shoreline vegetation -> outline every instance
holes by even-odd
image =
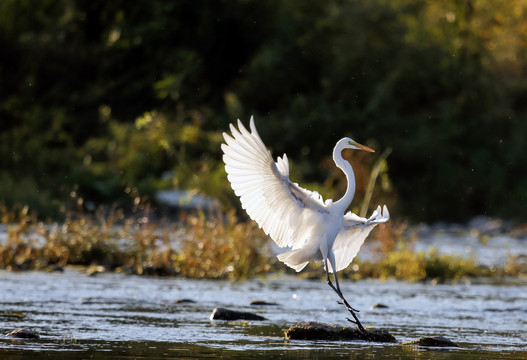
[[[525,141],[527,130],[527,2],[518,0],[419,1],[415,0],[325,1],[183,1],[117,2],[60,0],[40,1],[0,1],[0,216],[0,269],[21,270],[59,269],[71,265],[87,266],[87,271],[120,271],[124,273],[226,279],[243,279],[275,272],[295,273],[276,260],[274,247],[260,229],[241,214],[240,202],[227,180],[221,145],[229,125],[239,119],[246,125],[253,114],[260,134],[275,158],[285,153],[291,161],[290,178],[327,199],[338,199],[346,190],[345,177],[330,157],[336,140],[347,135],[376,150],[376,154],[348,151],[343,155],[354,168],[356,184],[353,212],[363,216],[371,204],[386,204],[392,214],[411,223],[443,221],[465,223],[481,213],[527,224]],[[499,266],[481,266],[484,260],[444,250],[444,243],[434,243],[437,249],[420,250],[427,236],[404,223],[393,222],[374,231],[365,244],[376,249],[373,260],[362,253],[341,275],[350,278],[392,278],[416,281],[452,281],[474,277],[526,276],[527,252],[515,248],[508,261],[500,250]],[[198,194],[222,205],[213,216],[162,214],[163,193],[173,199],[176,194]],[[310,265],[300,276],[324,277],[321,265]],[[501,230],[510,238],[527,239],[527,225],[516,235],[510,228]],[[157,213],[178,221],[157,220]],[[474,237],[484,247],[484,238]]]
[[[15,211],[1,208],[0,243],[0,268],[12,271],[61,271],[66,266],[83,266],[87,275],[105,271],[112,271],[129,274],[216,279],[240,280],[274,273],[295,273],[278,261],[272,249],[272,242],[253,221],[240,222],[234,211],[208,216],[200,212],[181,216],[178,222],[162,220],[154,221],[149,218],[149,207],[145,205],[137,212],[127,215],[121,210],[114,208],[101,208],[93,214],[77,213],[68,213],[63,222],[43,223],[26,206]],[[504,264],[487,266],[478,263],[476,259],[455,254],[443,254],[433,247],[425,251],[416,251],[413,246],[419,235],[405,224],[392,221],[381,226],[371,234],[367,242],[371,242],[374,254],[373,258],[364,260],[360,256],[340,275],[349,279],[377,278],[412,281],[449,282],[478,278],[500,279],[510,277],[527,278],[527,263],[524,255],[510,255]],[[312,278],[323,277],[322,264],[312,263],[306,271],[296,276]]]

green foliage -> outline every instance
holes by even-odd
[[[0,3],[0,178],[6,186],[0,189],[0,203],[9,206],[29,204],[43,216],[55,217],[71,206],[71,191],[94,203],[128,201],[130,191],[150,195],[158,188],[175,186],[207,193],[228,204],[236,203],[225,179],[221,163],[221,133],[236,116],[246,120],[254,113],[262,136],[277,155],[286,152],[295,162],[294,175],[307,183],[326,183],[320,193],[338,197],[341,175],[333,172],[327,162],[336,139],[346,135],[375,146],[380,153],[387,148],[394,149],[388,160],[391,189],[375,192],[371,203],[384,202],[394,204],[393,212],[417,220],[461,220],[483,213],[526,219],[527,184],[521,180],[526,168],[524,145],[527,83],[524,51],[527,31],[526,4],[519,0],[422,1],[412,0],[321,1],[184,1],[94,2],[65,0],[36,2],[7,0]],[[362,172],[369,172],[376,160],[373,156],[358,166]],[[358,201],[363,197],[368,178],[358,180]]]

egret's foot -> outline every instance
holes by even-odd
[[[352,311],[351,307],[346,306],[346,307],[352,316],[353,318],[353,320],[349,318],[347,318],[347,320],[356,325],[359,331],[365,334],[367,334],[367,332],[362,325],[360,321],[353,310]]]
[[[364,334],[368,335],[368,333],[364,328],[358,319],[354,314],[352,314],[355,320],[353,320],[349,318],[347,318],[348,321],[356,325],[359,331]]]
[[[368,335],[368,333],[364,328],[360,322],[356,314],[354,314],[360,312],[359,311],[350,306],[346,299],[344,297],[338,286],[336,288],[334,285],[330,280],[328,275],[327,279],[327,283],[335,292],[339,297],[342,300],[336,303],[343,304],[350,313],[352,316],[354,320],[352,320],[348,318],[346,319],[357,326],[358,330],[366,335]]]

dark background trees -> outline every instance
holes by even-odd
[[[201,191],[228,202],[234,199],[226,183],[221,162],[221,133],[237,117],[245,121],[254,114],[262,136],[276,156],[286,151],[292,161],[295,180],[304,183],[325,183],[324,194],[338,197],[343,181],[328,162],[334,142],[346,135],[375,147],[379,154],[390,147],[388,180],[376,190],[374,202],[389,202],[397,213],[418,221],[452,220],[462,221],[479,213],[525,220],[527,191],[525,151],[527,92],[527,6],[521,1],[419,1],[415,0],[321,1],[81,1],[40,1],[7,0],[0,3],[0,202],[8,207],[24,203],[45,216],[55,216],[67,206],[72,193],[94,203],[125,202],[129,194],[151,194],[155,189],[174,186]],[[358,177],[362,190],[375,157],[347,154],[364,175]]]

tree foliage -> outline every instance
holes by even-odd
[[[522,1],[459,0],[435,1],[402,0],[214,1],[47,1],[4,0],[0,5],[0,191],[0,202],[10,206],[21,202],[49,214],[66,203],[72,189],[94,202],[123,201],[125,189],[136,188],[147,194],[160,187],[175,186],[200,190],[228,202],[231,198],[221,165],[221,133],[233,119],[255,115],[262,136],[277,155],[286,151],[295,162],[293,172],[297,181],[326,183],[324,194],[338,196],[342,184],[327,162],[335,141],[346,135],[382,150],[391,148],[388,173],[393,188],[379,192],[374,201],[387,201],[396,206],[396,213],[418,220],[462,220],[480,213],[525,219],[527,192],[525,150],[527,91],[527,5]],[[352,155],[362,170],[369,171],[375,160]],[[359,196],[368,180],[359,178]],[[168,170],[174,177],[169,181],[162,181]]]

